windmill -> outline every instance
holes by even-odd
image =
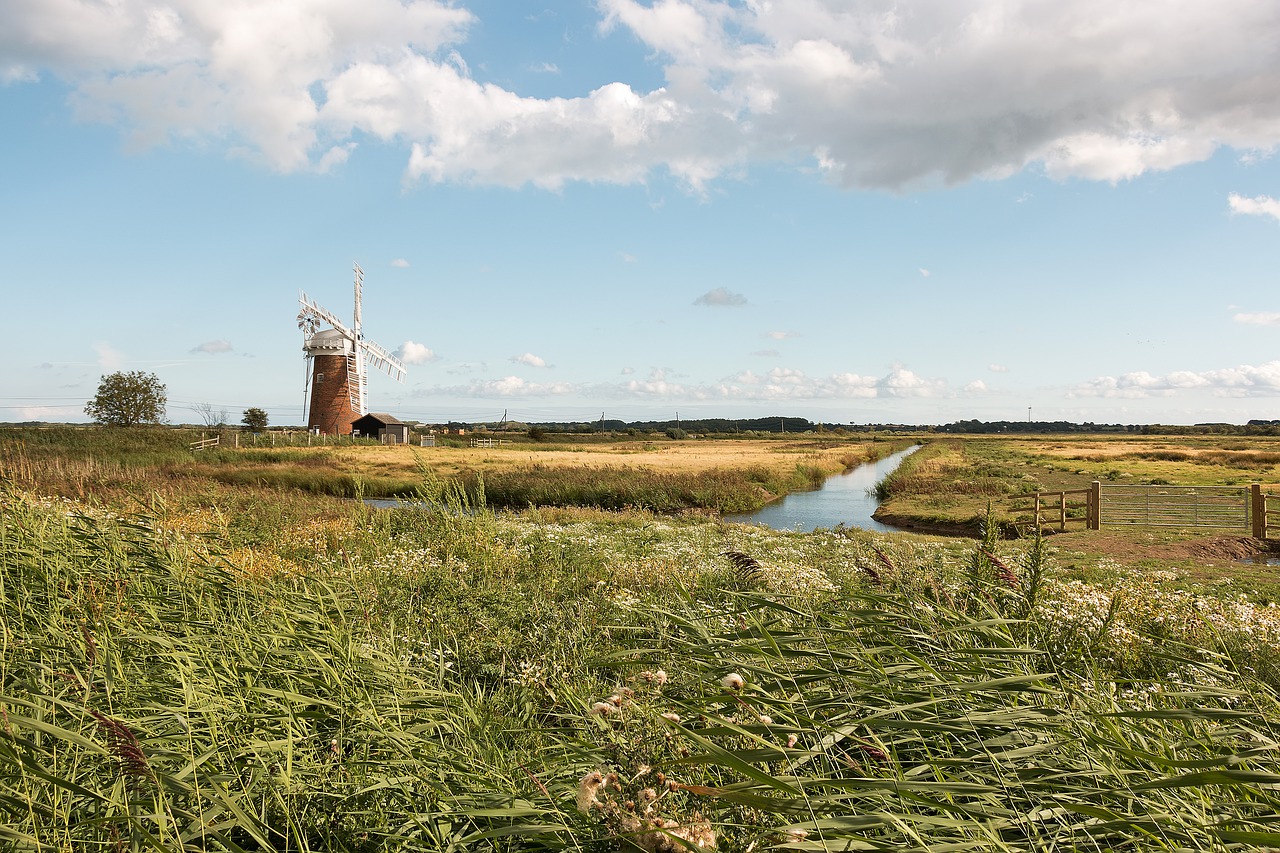
[[[383,370],[399,381],[404,381],[405,369],[400,361],[380,346],[364,338],[362,332],[362,300],[363,272],[357,263],[354,267],[354,319],[349,329],[336,316],[313,301],[302,291],[299,297],[301,308],[297,318],[298,325],[304,334],[304,351],[309,362],[308,375],[310,392],[307,419],[308,430],[329,434],[350,434],[353,422],[367,413],[367,368],[371,365]],[[320,329],[325,323],[332,328]]]

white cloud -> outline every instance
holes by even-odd
[[[409,261],[403,258],[398,258],[391,261],[390,266],[403,269],[411,267]]]
[[[33,406],[17,408],[18,419],[22,421],[39,421],[62,422],[76,419],[83,415],[83,411],[80,407],[68,406]]]
[[[1280,222],[1280,200],[1264,195],[1253,197],[1245,197],[1232,193],[1227,197],[1231,213],[1237,214],[1269,216]]]
[[[919,272],[921,276],[926,278],[930,277],[931,273],[929,269],[923,268],[919,268]]]
[[[118,371],[124,360],[124,355],[106,343],[101,342],[94,345],[93,348],[97,356],[97,362],[98,366],[105,370],[112,371]]]
[[[416,393],[423,396],[452,395],[456,396],[486,398],[521,397],[562,396],[578,391],[581,387],[567,382],[536,383],[514,376],[507,376],[499,379],[474,381],[466,385],[430,388]]]
[[[438,356],[428,346],[408,340],[401,344],[394,353],[404,364],[423,364],[437,360]]]
[[[213,354],[231,352],[233,348],[229,341],[219,339],[205,342],[198,345],[191,350],[192,353],[206,353]]]
[[[801,337],[799,333],[790,331],[771,331],[766,333],[766,337],[776,340],[783,340]]]
[[[988,365],[988,369],[992,372],[1003,373],[1010,371],[1008,367],[1003,365],[993,363]]]
[[[637,263],[637,257],[636,256],[626,252],[619,252],[619,256],[621,260],[625,263],[630,263],[632,264]]]
[[[703,294],[694,300],[693,304],[698,305],[716,307],[739,307],[747,304],[747,299],[744,295],[733,292],[724,287],[720,287]]]
[[[1260,312],[1258,313],[1238,313],[1233,316],[1233,320],[1240,323],[1247,324],[1273,326],[1280,326],[1280,312]]]
[[[970,394],[980,394],[984,393],[988,390],[984,381],[980,379],[976,379],[966,384],[963,388],[963,392]]]
[[[530,66],[529,70],[537,73],[560,74],[560,69],[555,63],[547,62],[542,62]]]
[[[780,357],[781,353],[778,350],[770,349],[753,351],[751,355],[759,357],[776,358]]]
[[[812,377],[800,370],[778,367],[759,374],[748,370],[716,382],[684,382],[664,369],[653,369],[645,379],[627,379],[614,383],[532,382],[513,376],[487,380],[477,380],[461,385],[421,388],[415,391],[416,395],[433,397],[452,396],[477,398],[582,396],[598,399],[649,401],[656,399],[695,402],[715,401],[736,402],[840,401],[879,398],[930,398],[950,396],[943,381],[925,379],[903,368],[897,368],[880,378],[849,373],[838,373],[823,377]]]
[[[528,98],[471,76],[484,56],[464,57],[473,14],[445,0],[153,0],[11,0],[0,7],[0,81],[12,86],[52,73],[73,87],[72,103],[81,117],[120,126],[134,146],[184,140],[221,145],[282,171],[335,168],[353,154],[355,140],[364,134],[406,148],[406,179],[558,187],[567,181],[640,182],[659,171],[696,189],[751,162],[816,163],[831,180],[848,187],[898,187],[1010,175],[1032,166],[1055,176],[1115,181],[1206,159],[1223,146],[1246,155],[1280,145],[1280,52],[1280,5],[1270,0],[1220,0],[1216,3],[1010,2],[1003,0],[921,0],[912,4],[695,0],[598,0],[603,30],[627,30],[662,68],[666,86],[646,92],[621,79],[576,97]],[[1271,199],[1239,199],[1265,208]]]
[[[546,361],[542,358],[530,352],[527,352],[520,355],[510,357],[509,361],[515,363],[537,368],[545,368],[549,367]]]
[[[1175,371],[1158,377],[1145,371],[1131,372],[1118,377],[1104,376],[1095,378],[1070,389],[1068,397],[1092,397],[1138,399],[1154,397],[1173,397],[1188,391],[1202,391],[1218,397],[1252,397],[1280,395],[1280,361],[1271,361],[1258,366],[1245,365],[1229,368],[1196,372],[1190,371]]]

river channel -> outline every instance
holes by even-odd
[[[873,462],[863,464],[848,472],[831,477],[817,490],[791,493],[753,513],[726,515],[724,520],[742,523],[757,524],[780,530],[812,531],[819,528],[832,528],[840,524],[873,531],[892,532],[900,529],[877,521],[872,516],[878,506],[878,501],[871,491],[876,484],[895,469],[905,457],[918,449],[917,445]]]

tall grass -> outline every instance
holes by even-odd
[[[986,563],[848,531],[804,536],[642,515],[552,523],[504,516],[456,484],[423,479],[414,508],[382,513],[354,504],[346,516],[301,521],[269,546],[277,559],[264,570],[205,537],[189,535],[163,505],[150,517],[120,518],[5,492],[0,511],[0,840],[16,850],[395,850],[688,849],[713,842],[718,850],[1241,850],[1280,845],[1274,757],[1280,738],[1280,706],[1274,689],[1249,670],[1267,649],[1248,651],[1226,626],[1199,635],[1191,622],[1147,644],[1142,661],[1118,653],[1136,634],[1123,606],[1106,622],[1064,618],[1062,591],[1045,587],[1046,555],[1009,556],[993,538]]]
[[[831,472],[809,465],[798,465],[787,474],[760,467],[732,470],[714,470],[697,473],[589,466],[567,467],[535,464],[520,469],[495,472],[486,476],[484,486],[489,501],[496,506],[514,508],[533,506],[592,506],[604,509],[638,509],[659,512],[671,512],[693,508],[707,508],[723,513],[750,512],[791,491],[816,488]],[[473,493],[475,480],[473,476],[467,482]]]

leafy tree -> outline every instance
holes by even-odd
[[[102,425],[127,427],[147,423],[161,423],[166,417],[167,389],[154,373],[132,371],[128,372],[118,372],[102,377],[95,397],[86,404],[84,412]]]
[[[268,424],[268,415],[264,410],[258,407],[250,407],[244,411],[243,415],[242,422],[249,431],[258,432],[265,430]]]

